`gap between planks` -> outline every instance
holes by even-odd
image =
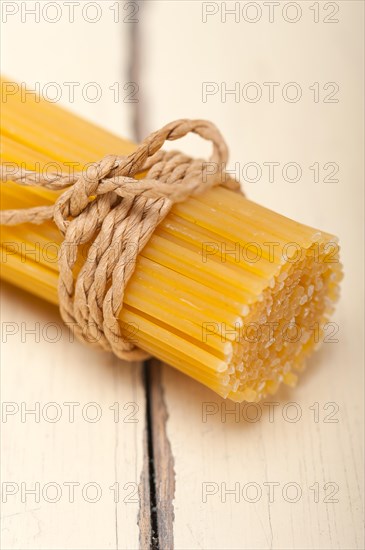
[[[166,431],[166,427],[168,415],[164,398],[161,380],[162,365],[158,360],[152,359],[144,363],[144,376],[146,396],[146,423],[144,441],[144,455],[143,468],[139,487],[140,509],[139,517],[140,541],[140,549],[145,550],[170,550],[174,549],[173,536],[173,529],[174,513],[173,502],[175,490],[175,482],[174,461]]]
[[[167,436],[166,425],[168,416],[163,394],[163,387],[161,381],[162,363],[155,358],[144,362],[143,373],[146,404],[146,418],[143,447],[143,467],[139,487],[139,511],[138,522],[140,534],[140,550],[173,550],[173,523],[174,517],[173,502],[175,490],[175,481],[174,462],[169,441]],[[141,39],[140,22],[130,25],[129,42],[130,46],[129,73],[129,81],[138,84],[138,101],[133,104],[132,119],[133,137],[136,142],[140,142],[144,137],[144,123],[148,102],[143,109],[144,102],[140,96],[141,90],[142,54],[141,44],[145,43]],[[142,1],[137,2],[138,13],[145,8]]]

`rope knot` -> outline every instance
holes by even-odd
[[[69,218],[77,218],[88,206],[93,199],[98,193],[99,186],[102,180],[108,178],[116,165],[118,156],[113,155],[109,155],[104,157],[101,161],[89,165],[86,170],[79,174],[76,180],[59,198],[55,203],[54,214],[54,221],[64,236],[70,223]]]
[[[41,223],[52,218],[64,237],[59,253],[59,284],[58,288],[60,309],[63,320],[72,327],[79,339],[115,353],[118,357],[129,360],[135,360],[147,357],[146,353],[136,347],[133,341],[123,337],[118,317],[122,308],[125,289],[134,271],[138,255],[149,240],[158,224],[165,218],[173,205],[219,184],[238,191],[239,183],[227,177],[223,169],[228,160],[228,149],[218,129],[208,121],[183,119],[171,123],[147,137],[135,151],[128,156],[109,155],[91,165],[84,172],[70,176],[52,175],[35,177],[34,173],[20,169],[8,178],[2,169],[2,179],[9,179],[23,185],[40,185],[54,190],[65,189],[52,206],[44,206],[23,210],[1,211],[1,223],[7,225],[23,223]],[[208,162],[198,159],[193,159],[177,151],[161,151],[166,140],[180,139],[190,131],[213,143],[213,152]],[[80,245],[86,245],[87,252],[77,276],[74,274],[76,263],[80,263]]]

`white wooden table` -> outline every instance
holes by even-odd
[[[183,117],[210,118],[221,128],[231,148],[231,167],[240,171],[249,198],[306,223],[339,235],[345,272],[341,299],[333,321],[338,324],[337,342],[324,344],[311,361],[296,390],[281,390],[275,397],[256,406],[229,404],[188,378],[159,362],[127,365],[75,343],[60,322],[56,309],[5,284],[2,289],[1,441],[2,549],[102,550],[107,548],[226,549],[348,549],[363,548],[363,244],[362,233],[363,209],[363,3],[358,1],[265,3],[261,2],[96,2],[96,7],[75,6],[74,23],[68,24],[69,8],[59,0],[61,20],[51,24],[57,13],[53,7],[36,22],[24,10],[35,2],[8,2],[2,40],[4,74],[29,84],[56,82],[61,87],[63,104],[127,137],[137,138],[173,119]],[[97,83],[103,94],[94,104],[77,92],[71,103],[66,82]],[[206,146],[193,138],[184,140],[185,150],[195,155],[207,154]]]

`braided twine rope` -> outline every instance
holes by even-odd
[[[71,175],[50,174],[45,176],[19,168],[8,175],[2,166],[0,176],[3,181],[9,180],[24,186],[41,186],[54,191],[65,190],[58,197],[54,205],[15,210],[3,210],[0,214],[0,225],[15,225],[23,223],[40,224],[47,220],[53,219],[64,238],[59,251],[59,276],[58,291],[61,316],[65,323],[72,326],[78,339],[90,344],[87,327],[97,327],[98,339],[92,343],[103,350],[113,351],[120,358],[130,361],[146,359],[149,355],[122,336],[118,317],[122,309],[125,289],[135,269],[137,257],[148,241],[159,223],[166,217],[173,205],[220,184],[232,190],[240,191],[239,183],[224,174],[222,167],[227,165],[228,151],[225,141],[216,127],[208,121],[182,119],[170,123],[148,136],[134,152],[127,156],[109,155],[88,167],[87,171]],[[160,150],[165,142],[180,139],[190,132],[194,133],[213,143],[213,151],[209,161],[191,158],[179,152]],[[79,246],[86,243],[91,243],[81,269],[76,277],[74,271],[75,265],[80,256]],[[212,171],[208,170],[208,165],[220,168]],[[136,174],[145,174],[141,179],[135,179]]]

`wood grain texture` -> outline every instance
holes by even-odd
[[[336,335],[312,359],[296,390],[285,390],[256,408],[230,404],[165,365],[162,372],[163,393],[168,413],[167,434],[174,459],[176,476],[174,538],[176,549],[267,548],[363,548],[363,406],[362,292],[363,266],[361,253],[363,209],[358,200],[363,196],[363,141],[362,70],[363,5],[358,2],[339,2],[339,23],[327,24],[313,21],[309,2],[299,2],[303,16],[297,24],[287,24],[280,15],[285,2],[281,2],[273,24],[264,16],[254,25],[228,15],[224,24],[218,2],[210,7],[218,13],[202,23],[202,2],[155,2],[145,6],[142,21],[145,53],[140,87],[148,91],[148,114],[145,118],[145,132],[182,115],[213,120],[221,129],[231,148],[231,167],[238,169],[249,197],[289,216],[339,235],[345,272],[340,303],[333,319]],[[339,103],[314,102],[309,87],[315,83],[336,82],[339,88]],[[314,181],[312,166],[317,161],[322,168],[330,160],[339,166],[338,182]],[[282,95],[283,85],[293,81],[301,87],[302,99],[296,103],[285,102]],[[243,101],[242,90],[247,82],[257,83],[264,97],[258,102]],[[282,174],[283,165],[296,161],[303,174],[297,183],[286,181]],[[207,155],[206,147],[192,138],[184,143],[184,150],[196,155]],[[278,82],[276,99],[272,103],[267,100],[265,82]],[[213,82],[218,92],[202,101],[202,82]],[[246,181],[256,173],[247,170],[246,163],[256,163],[263,175],[255,182]],[[222,101],[222,89],[233,90],[238,82],[241,96],[236,100],[232,94]],[[277,162],[278,170],[272,182],[264,163]]]
[[[168,414],[164,396],[164,388],[161,378],[161,365],[159,361],[152,359],[146,363],[147,379],[147,389],[149,393],[148,403],[151,426],[151,445],[150,458],[153,462],[153,475],[150,476],[150,483],[153,484],[153,489],[155,493],[155,499],[157,527],[157,541],[156,548],[163,549],[174,548],[173,526],[174,518],[174,511],[173,502],[175,494],[175,482],[174,459],[171,450],[171,446],[167,434],[167,426]]]
[[[140,550],[149,550],[152,538],[151,511],[151,498],[150,491],[151,493],[150,480],[150,462],[148,440],[149,436],[147,422],[147,411],[146,411],[144,435],[143,436],[143,465],[138,490],[139,494],[140,508],[138,517],[139,535],[139,546]]]
[[[61,322],[57,310],[15,289],[6,286],[2,293],[2,369],[1,374],[2,392],[2,547],[7,548],[25,548],[29,549],[70,548],[137,548],[139,536],[137,521],[139,510],[138,488],[143,462],[142,437],[145,419],[144,396],[140,366],[136,364],[125,365],[108,354],[98,353],[76,342],[70,343],[70,335]],[[39,488],[34,496],[25,491],[36,488],[37,483]],[[75,483],[73,497],[70,484]]]
[[[106,354],[100,354],[77,343],[70,343],[70,335],[62,324],[57,310],[4,284],[1,292],[2,308],[2,335],[1,398],[10,413],[2,422],[1,476],[3,483],[16,483],[6,487],[17,492],[1,505],[2,524],[1,547],[8,549],[73,549],[138,548],[140,543],[139,517],[144,514],[144,501],[138,498],[138,489],[144,462],[143,435],[145,431],[145,395],[141,365],[123,363]],[[86,3],[74,3],[74,22],[69,22],[69,6],[59,2],[61,18],[57,23],[48,23],[42,15],[38,23],[32,15],[27,16],[25,25],[21,20],[25,8],[31,10],[37,2],[18,3],[19,11],[2,26],[2,72],[19,82],[27,82],[27,87],[55,92],[46,86],[53,81],[61,92],[60,103],[81,115],[126,137],[132,137],[133,123],[133,104],[123,101],[124,95],[115,101],[115,90],[125,94],[130,90],[123,89],[129,79],[129,50],[130,24],[122,20],[130,13],[123,9],[123,3],[105,1],[96,3],[101,11],[100,21],[93,23],[86,20],[98,16],[92,5],[85,17],[82,11]],[[96,83],[101,93],[99,101],[90,101],[86,92],[94,92],[89,83]],[[38,406],[40,410],[39,422],[29,413],[22,422],[24,407],[33,408]],[[40,498],[22,493],[22,482],[26,491],[39,483]],[[88,411],[91,416],[101,412],[101,419],[94,423],[87,418]],[[70,484],[76,482],[74,502],[70,502]],[[60,421],[52,422],[47,419],[59,411],[61,415]],[[75,83],[73,100],[65,83]],[[50,502],[57,494],[58,486],[62,492],[59,502]],[[48,18],[55,18],[55,9],[49,6]],[[90,502],[99,489],[102,496],[95,502]],[[74,405],[75,421],[71,422],[68,417]],[[114,17],[119,3],[119,21]],[[47,482],[49,493],[41,494]],[[35,328],[36,335],[28,332]]]
[[[136,125],[141,136],[181,116],[211,119],[220,127],[231,147],[231,168],[237,165],[249,197],[300,221],[339,234],[345,268],[342,297],[334,319],[339,331],[312,359],[296,390],[285,390],[258,406],[233,405],[167,366],[152,366],[146,394],[141,365],[125,365],[69,340],[69,334],[61,327],[56,310],[6,285],[2,291],[2,402],[6,404],[2,417],[1,481],[9,483],[7,501],[2,503],[2,547],[12,549],[61,549],[150,548],[151,540],[162,549],[260,549],[265,548],[350,549],[363,548],[363,361],[362,238],[363,79],[363,3],[337,1],[339,24],[324,24],[323,3],[318,3],[320,23],[313,23],[313,2],[299,2],[303,18],[293,25],[282,20],[282,1],[272,24],[264,14],[259,22],[251,24],[227,15],[227,23],[222,23],[221,12],[202,23],[203,2],[140,2],[138,12],[139,62],[132,75],[140,89],[138,106],[110,100],[108,87],[118,80],[123,86],[130,78],[129,24],[115,25],[110,19],[112,2],[104,2],[101,23],[89,24],[77,18],[73,24],[23,24],[14,17],[1,40],[8,56],[2,70],[20,81],[100,82],[105,99],[95,104],[80,100],[68,106],[128,138]],[[277,101],[221,100],[222,82],[229,91],[237,81],[242,88],[246,82],[258,83],[267,98],[267,82],[279,82]],[[340,103],[315,103],[309,86],[318,81],[323,99],[325,83],[338,83]],[[283,100],[282,87],[290,81],[300,84],[304,98],[295,104]],[[303,175],[297,183],[284,180],[282,170],[287,162],[297,162]],[[188,138],[181,148],[196,156],[209,153],[201,141]],[[324,182],[328,161],[339,165],[338,182]],[[217,83],[219,91],[205,102],[202,98],[202,82]],[[263,176],[256,182],[249,181],[246,163],[259,165]],[[279,163],[274,181],[269,181],[267,162]],[[13,49],[14,38],[22,32],[27,48]],[[320,182],[313,181],[313,163],[320,165]],[[36,408],[39,402],[39,421],[23,407]],[[32,489],[39,483],[39,501],[25,489]],[[95,423],[89,417],[101,410],[103,416]],[[99,486],[102,492],[98,502],[91,502]],[[58,502],[51,502],[60,486],[62,494]],[[72,402],[75,415],[74,423],[68,419]],[[61,410],[61,417],[56,423],[49,419]],[[74,502],[70,502],[70,484],[74,485]]]

